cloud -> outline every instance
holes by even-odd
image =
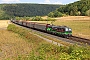
[[[50,3],[50,0],[45,0],[45,3]]]
[[[55,2],[52,4],[63,4],[60,2]]]
[[[0,3],[11,3],[20,2],[20,0],[1,0],[2,2]]]
[[[56,0],[43,0],[45,1],[40,3],[47,4],[62,4],[60,1]]]

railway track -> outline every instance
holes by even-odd
[[[50,37],[58,39],[72,44],[76,44],[80,45],[85,44],[86,46],[86,44],[90,45],[90,39],[83,38],[74,36],[67,38],[63,38],[59,36],[54,35],[46,33],[46,32],[39,31],[34,29],[28,28],[24,26],[21,26],[21,27],[32,30],[32,32],[37,32],[43,35],[50,36]],[[19,24],[18,26],[20,26]]]
[[[90,45],[90,39],[88,39],[84,38],[73,36],[68,39],[70,40],[77,41],[78,42]]]

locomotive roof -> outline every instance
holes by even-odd
[[[50,27],[55,28],[68,28],[70,27],[64,26],[54,26],[56,25]]]

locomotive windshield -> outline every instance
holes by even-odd
[[[68,27],[67,29],[66,27],[65,31],[69,31]]]
[[[72,31],[72,29],[70,28],[65,28],[65,31]]]

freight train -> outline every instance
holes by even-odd
[[[32,22],[22,21],[15,20],[11,20],[11,22],[12,22],[19,25],[25,26],[30,28],[35,29],[49,33],[57,35],[63,37],[67,38],[72,36],[72,29],[66,26],[57,26],[49,24],[43,23]]]

